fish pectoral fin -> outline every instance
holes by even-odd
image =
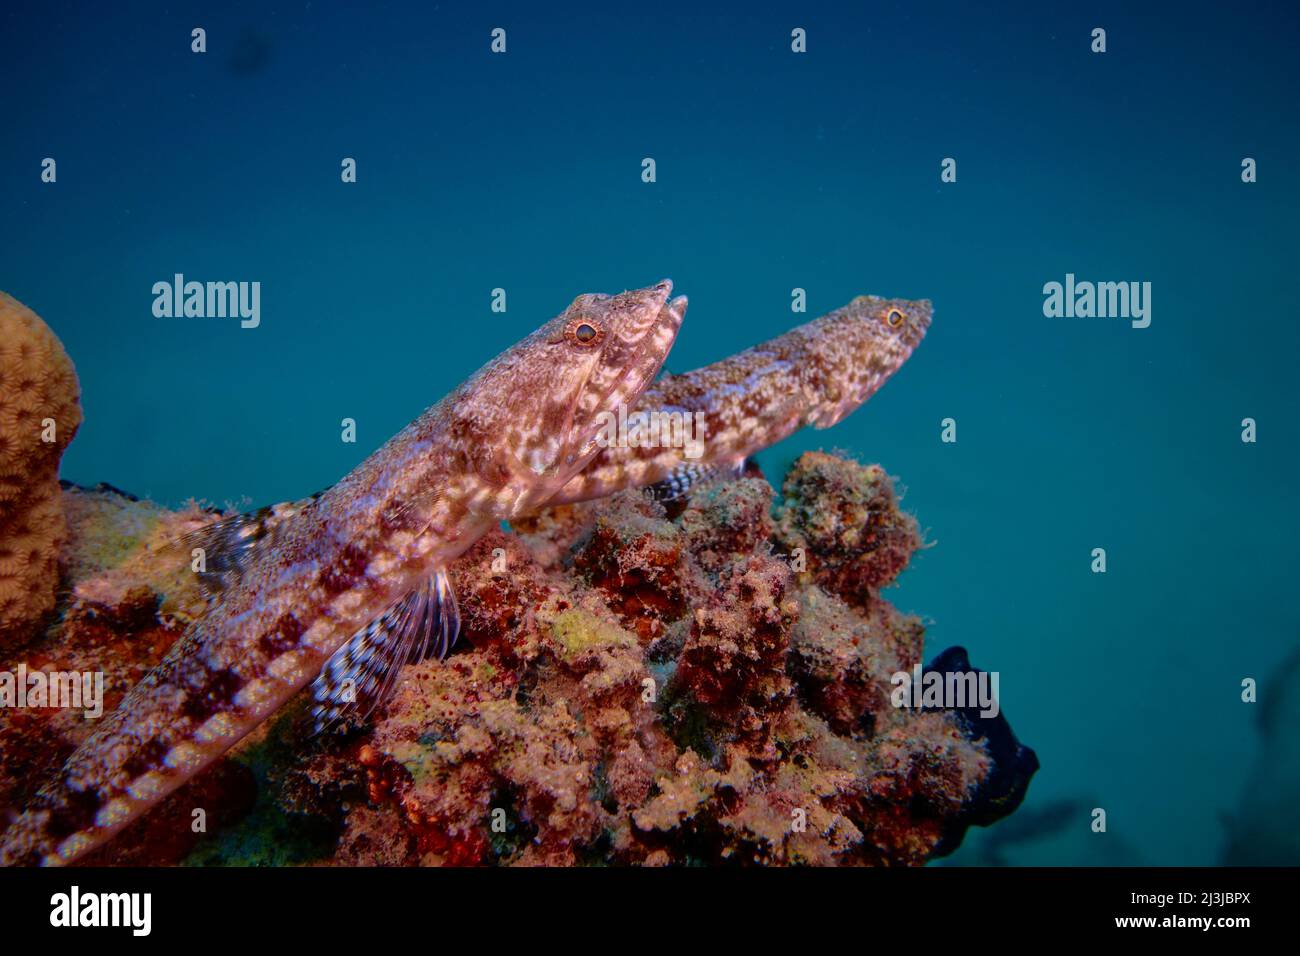
[[[172,543],[173,547],[186,550],[199,582],[209,597],[216,597],[238,580],[257,554],[274,547],[287,521],[304,510],[319,497],[318,493],[307,498],[266,507],[251,512],[235,514],[183,535]]]
[[[684,462],[673,469],[666,478],[649,486],[648,490],[657,501],[675,501],[684,498],[695,490],[720,482],[737,479],[743,475],[746,459],[741,458],[734,461],[703,465],[690,462]]]
[[[434,654],[444,659],[457,640],[461,623],[458,605],[446,570],[439,568],[432,577],[389,607],[385,612],[358,631],[332,655],[313,684],[315,732],[320,732],[342,720],[365,719],[395,692],[401,668]]]

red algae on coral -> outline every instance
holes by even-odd
[[[827,590],[838,594],[851,604],[864,605],[898,577],[922,542],[916,518],[900,510],[892,481],[880,465],[865,466],[817,451],[804,454],[786,477],[783,487],[783,503],[777,514],[775,537],[789,552],[799,551],[806,556],[809,573]]]
[[[465,626],[461,646],[447,659],[408,666],[393,699],[366,724],[312,738],[301,703],[169,800],[167,808],[96,854],[93,863],[178,862],[196,845],[187,825],[194,806],[213,809],[215,824],[274,855],[282,835],[263,823],[250,788],[294,819],[313,819],[333,835],[307,862],[338,865],[546,865],[611,864],[917,865],[950,850],[970,822],[987,823],[1016,808],[1029,776],[1001,773],[995,810],[981,800],[998,767],[981,729],[956,712],[900,709],[890,702],[890,676],[922,662],[923,627],[880,597],[920,544],[916,521],[904,512],[883,469],[810,453],[793,465],[775,510],[771,486],[758,474],[696,490],[672,515],[647,495],[628,491],[601,502],[560,507],[484,537],[451,568]],[[141,511],[109,496],[69,490],[73,534],[64,566],[77,569],[62,622],[28,659],[104,669],[116,696],[164,653],[186,616],[202,612],[192,579],[158,541],[208,519],[200,512]],[[90,728],[66,714],[0,714],[0,802],[21,806],[27,781],[60,760]],[[269,766],[256,784],[243,767]]]

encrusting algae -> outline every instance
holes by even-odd
[[[883,470],[820,454],[806,454],[789,471],[780,504],[760,474],[696,489],[674,515],[642,491],[550,509],[508,531],[492,531],[451,567],[466,638],[450,657],[409,666],[393,699],[369,723],[314,737],[304,696],[142,820],[85,859],[91,864],[300,863],[347,865],[710,864],[917,865],[953,849],[970,823],[988,824],[1016,808],[1037,763],[1000,718],[984,722],[959,712],[896,708],[890,703],[890,676],[921,661],[923,627],[881,597],[922,541]],[[163,655],[204,600],[166,544],[216,516],[195,508],[171,513],[107,489],[68,488],[63,494],[73,533],[63,552],[70,593],[61,626],[4,665],[105,671],[107,710]],[[93,726],[77,712],[0,710],[0,804],[21,808],[34,782],[60,763]],[[207,834],[194,832],[195,809],[204,811]]]

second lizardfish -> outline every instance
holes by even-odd
[[[686,417],[703,424],[703,436],[689,439],[698,446],[688,450],[679,442],[651,444],[607,442],[590,464],[547,503],[551,505],[600,498],[629,487],[651,487],[660,498],[677,498],[697,485],[740,473],[748,457],[808,425],[820,429],[832,426],[863,404],[903,365],[926,334],[933,314],[930,301],[859,296],[842,308],[714,364],[678,375],[666,375],[645,390],[622,418],[646,422],[651,414]]]

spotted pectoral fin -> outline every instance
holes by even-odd
[[[393,604],[381,615],[356,633],[332,655],[313,684],[315,730],[319,732],[342,720],[366,718],[395,691],[401,668],[433,654],[443,659],[455,643],[460,629],[459,608],[446,571],[440,568],[428,581]]]
[[[173,547],[187,551],[191,565],[201,585],[210,597],[218,595],[238,579],[257,554],[273,548],[287,522],[310,506],[322,493],[317,493],[307,498],[266,507],[251,512],[235,514],[188,533],[173,542]]]
[[[733,461],[710,464],[700,464],[692,462],[685,462],[677,466],[667,477],[649,487],[650,494],[658,501],[676,501],[684,498],[693,491],[721,481],[735,480],[744,473],[745,459],[741,458]]]

